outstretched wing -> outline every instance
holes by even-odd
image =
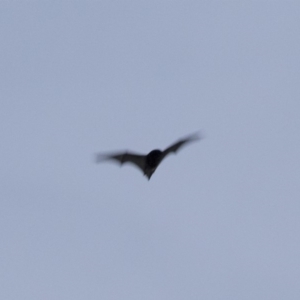
[[[195,141],[200,140],[201,138],[199,135],[199,133],[196,133],[186,137],[179,140],[175,143],[170,146],[163,151],[163,158],[165,158],[168,154],[172,153],[176,153],[180,148],[189,143]]]
[[[142,172],[144,172],[145,162],[145,155],[142,155],[133,153],[123,152],[124,153],[106,154],[101,154],[103,153],[96,154],[96,161],[97,163],[108,160],[113,160],[118,162],[122,165],[124,163],[131,163],[142,170]]]

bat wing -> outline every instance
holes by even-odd
[[[200,140],[201,138],[199,135],[199,133],[196,133],[186,137],[179,140],[173,144],[171,145],[163,151],[163,158],[165,158],[168,154],[172,153],[176,153],[180,148],[189,143],[195,141]]]
[[[109,160],[113,160],[118,162],[122,165],[124,163],[131,163],[133,164],[144,172],[145,164],[145,155],[142,155],[133,153],[125,152],[121,152],[123,153],[107,154],[100,154],[102,153],[96,154],[96,162],[99,163],[99,162]]]

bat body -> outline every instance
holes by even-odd
[[[189,143],[193,141],[199,140],[200,138],[198,134],[194,134],[187,137],[181,139],[176,142],[167,148],[163,151],[157,149],[153,150],[146,155],[138,154],[130,152],[124,152],[112,154],[113,153],[107,154],[100,154],[102,153],[96,155],[96,162],[99,162],[107,160],[113,160],[118,162],[122,165],[124,163],[131,163],[138,167],[149,180],[159,165],[166,156],[171,153],[176,153],[180,148]]]

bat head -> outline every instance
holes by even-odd
[[[146,157],[146,166],[152,169],[157,167],[161,161],[162,157],[162,151],[155,149],[156,150],[152,150]]]
[[[144,175],[148,177],[148,179],[149,181],[152,175],[155,171],[157,167],[160,163],[163,157],[162,152],[161,150],[155,149],[156,150],[152,150],[147,156],[146,154],[145,164]]]

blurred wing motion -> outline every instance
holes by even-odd
[[[189,143],[200,139],[199,134],[194,134],[189,136],[188,136],[179,140],[175,143],[170,146],[163,151],[156,149],[152,150],[146,155],[140,155],[140,154],[124,152],[103,154],[101,153],[96,155],[96,162],[98,163],[102,161],[111,160],[118,161],[121,165],[124,163],[131,163],[138,167],[149,180],[159,165],[166,156],[171,153],[176,153],[180,148]]]
[[[122,165],[124,163],[131,163],[133,164],[144,172],[145,162],[145,155],[133,154],[135,153],[122,152],[124,153],[108,154],[96,154],[96,162],[98,163],[102,161],[109,160],[113,160],[118,162]]]
[[[181,139],[167,148],[163,151],[163,158],[165,158],[168,154],[172,153],[176,153],[180,148],[187,144],[191,142],[196,141],[201,139],[201,136],[199,136],[199,133],[195,133],[185,138]]]

